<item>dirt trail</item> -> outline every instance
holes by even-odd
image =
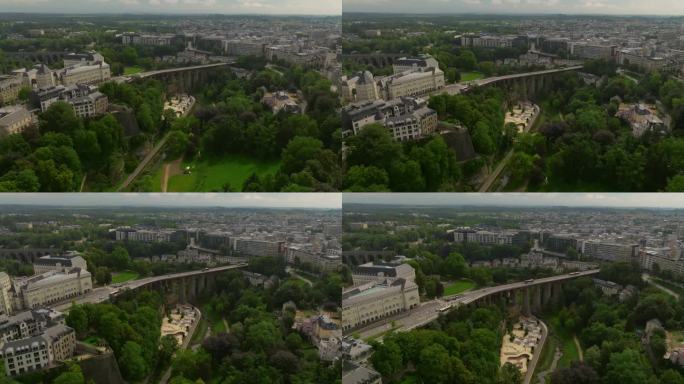
[[[165,163],[164,166],[163,174],[161,182],[161,191],[166,193],[168,188],[168,181],[170,177],[178,174],[182,173],[181,165],[182,163],[182,157],[180,158],[168,163]]]

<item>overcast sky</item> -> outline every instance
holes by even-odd
[[[490,206],[561,206],[584,207],[633,207],[656,208],[684,208],[684,194],[652,193],[635,194],[605,193],[486,193],[450,193],[392,194],[351,194],[345,193],[343,197],[343,204],[356,203],[388,204],[403,205],[447,205]]]
[[[514,13],[518,14],[531,13],[600,14],[629,15],[684,15],[684,0],[423,0],[419,1],[411,0],[343,0],[343,12],[381,12],[404,13]]]
[[[230,193],[226,194],[212,193],[158,194],[114,193],[67,193],[63,194],[55,193],[9,193],[0,195],[0,205],[16,204],[27,205],[90,206],[163,206],[186,207],[250,207],[311,208],[341,209],[341,194],[337,193]]]
[[[170,13],[257,14],[282,15],[288,14],[313,15],[341,15],[342,0],[0,0],[0,12],[78,13]]]

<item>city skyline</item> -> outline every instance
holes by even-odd
[[[662,209],[684,209],[684,196],[677,193],[662,193],[658,194],[646,193],[504,193],[412,193],[392,194],[382,193],[378,194],[368,193],[344,193],[343,198],[343,204],[393,205],[434,206],[461,206],[514,207],[564,207],[637,208]]]
[[[343,12],[404,13],[431,14],[437,13],[442,14],[565,14],[590,15],[656,15],[679,16],[684,15],[684,3],[674,0],[656,0],[649,2],[644,2],[636,0],[429,0],[418,3],[407,0],[345,0],[343,6]]]
[[[89,207],[115,207],[126,206],[190,208],[199,207],[256,208],[285,208],[308,209],[341,209],[341,194],[329,193],[309,193],[305,194],[291,193],[167,193],[86,193],[79,194],[57,193],[9,193],[0,195],[0,205],[66,206]]]
[[[168,14],[224,14],[247,15],[253,14],[266,15],[340,15],[342,10],[341,1],[337,0],[235,0],[66,0],[58,2],[43,0],[0,0],[0,7],[4,12],[78,14],[98,14],[102,13],[117,14],[127,13]]]

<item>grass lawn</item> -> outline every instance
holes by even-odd
[[[112,274],[112,282],[113,284],[118,283],[122,283],[128,281],[137,279],[139,276],[139,274],[135,272],[129,271],[125,271],[123,272],[117,272]]]
[[[443,296],[449,296],[458,294],[467,290],[472,289],[475,285],[473,281],[467,280],[459,280],[449,284],[445,287],[444,291]]]
[[[131,66],[129,67],[125,67],[124,70],[124,75],[131,75],[139,73],[144,71],[144,68],[137,66]]]
[[[86,339],[82,340],[83,343],[94,346],[97,346],[98,344],[101,340],[99,337],[91,335],[92,336],[87,337]]]
[[[212,335],[216,335],[223,332],[227,332],[226,325],[221,316],[212,310],[211,306],[207,305],[203,305],[200,309],[203,315],[203,319],[207,320],[211,326]]]
[[[563,354],[559,361],[558,366],[559,368],[564,367],[569,367],[572,361],[579,361],[579,352],[574,342],[573,335],[571,332],[562,327],[557,316],[552,317],[548,323],[550,328],[550,332],[557,336],[561,343],[561,347]]]
[[[241,190],[245,180],[253,173],[261,176],[267,174],[275,174],[280,166],[280,161],[263,161],[254,159],[240,155],[232,155],[216,160],[203,160],[198,162],[184,163],[182,167],[190,166],[192,171],[190,175],[181,174],[170,177],[168,185],[168,192],[198,192],[221,191],[224,184],[229,183],[232,189],[237,191]]]
[[[547,370],[551,365],[553,361],[555,352],[558,345],[558,340],[553,337],[547,337],[546,342],[542,349],[540,357],[535,368],[535,371],[531,382],[536,383],[538,382],[537,377],[538,373]]]
[[[464,72],[462,73],[461,74],[461,78],[460,82],[463,82],[476,80],[484,78],[483,74],[479,72]]]

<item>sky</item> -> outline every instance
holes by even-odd
[[[255,14],[278,15],[340,15],[342,6],[341,0],[0,0],[0,12],[58,13],[151,13],[174,14]]]
[[[411,206],[420,205],[428,206],[433,205],[478,206],[541,206],[596,207],[623,208],[684,208],[684,194],[668,193],[634,193],[630,194],[616,193],[480,193],[422,193],[418,194],[408,193],[377,194],[349,193],[343,195],[343,204],[357,203],[380,204],[407,205]]]
[[[4,193],[0,195],[0,205],[43,205],[66,206],[86,206],[90,207],[133,206],[196,207],[237,207],[292,208],[341,209],[341,194],[337,193],[230,193],[226,194],[216,193],[195,193],[163,194],[147,193],[141,194],[131,193]]]
[[[684,0],[678,0],[423,0],[419,1],[411,0],[343,0],[343,12],[376,12],[407,13],[479,13],[548,14],[601,14],[624,15],[684,15]]]

